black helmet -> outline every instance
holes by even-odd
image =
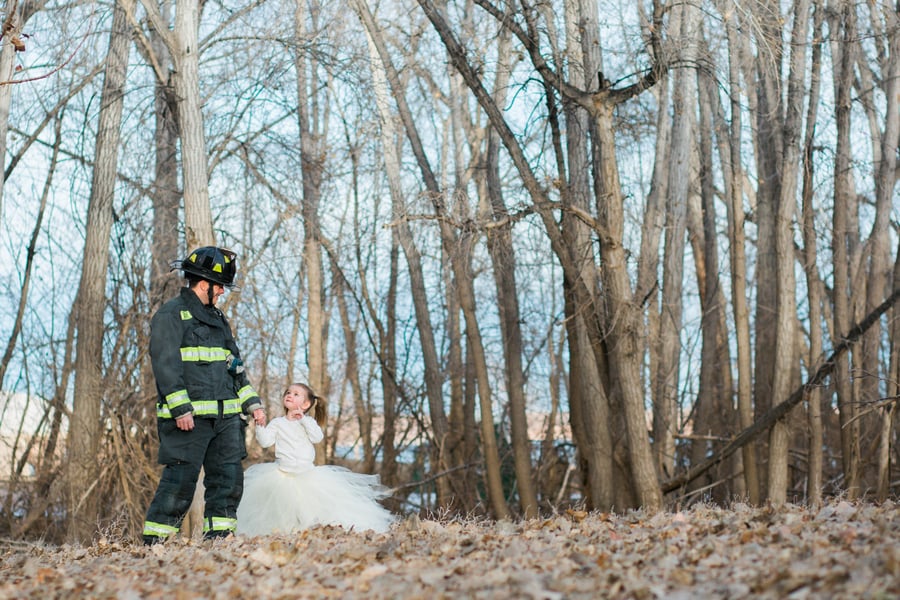
[[[222,285],[229,288],[234,287],[234,281],[236,270],[236,254],[229,250],[211,246],[206,246],[194,250],[183,260],[173,261],[170,265],[172,270],[179,269],[183,271],[186,277],[190,275]]]

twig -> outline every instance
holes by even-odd
[[[427,478],[416,482],[412,482],[395,487],[390,490],[390,493],[393,494],[399,491],[420,487],[459,470],[465,469],[482,464],[482,461],[478,461],[467,464],[460,465],[438,472]]]
[[[751,425],[742,431],[720,450],[707,460],[681,474],[662,483],[661,488],[664,493],[671,492],[692,481],[740,449],[787,415],[795,406],[801,402],[808,390],[821,384],[830,376],[836,366],[838,359],[886,312],[900,299],[900,288],[897,288],[884,302],[870,313],[844,337],[834,349],[832,353],[809,380],[794,391],[788,399],[770,409]]]

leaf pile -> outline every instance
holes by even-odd
[[[745,598],[900,598],[900,511],[897,504],[852,504],[841,500],[816,510],[791,505],[777,510],[737,505],[727,509],[702,505],[681,512],[652,515],[637,511],[621,515],[569,511],[550,518],[520,522],[403,520],[385,534],[347,532],[339,528],[317,528],[289,536],[238,538],[205,542],[177,539],[153,547],[103,540],[89,547],[0,544],[0,598],[105,598],[127,600],[142,598],[427,598],[522,598],[545,599],[614,598],[630,599]]]

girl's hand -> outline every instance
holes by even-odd
[[[265,412],[261,407],[253,411],[253,418],[256,424],[262,426],[266,426],[266,419]]]

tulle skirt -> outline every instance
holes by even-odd
[[[383,533],[397,518],[376,501],[389,496],[389,489],[380,484],[378,475],[359,474],[339,466],[317,466],[301,473],[288,473],[279,469],[277,463],[270,462],[252,465],[245,471],[243,496],[237,511],[237,534],[251,536],[298,531],[317,525],[337,525],[357,531],[372,530]]]

